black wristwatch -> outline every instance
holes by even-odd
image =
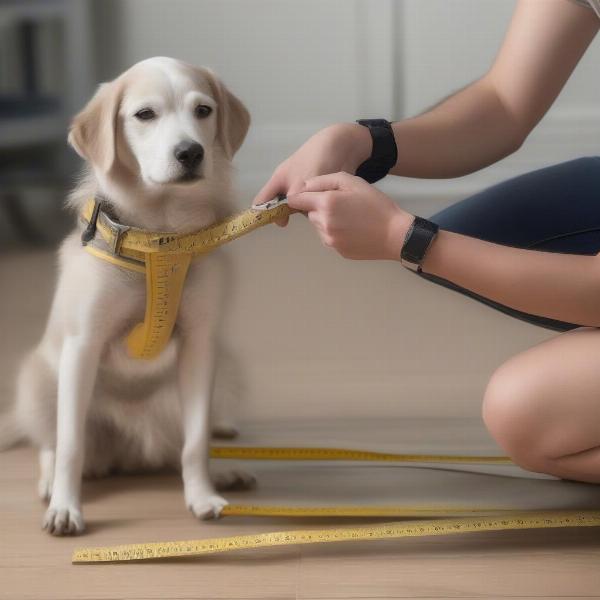
[[[389,171],[397,162],[397,147],[390,121],[383,119],[364,119],[355,121],[358,123],[369,128],[372,138],[373,143],[371,156],[358,167],[355,174],[370,183],[374,183],[387,175]]]
[[[421,265],[430,246],[436,236],[439,229],[438,225],[426,219],[416,216],[415,217],[406,235],[401,252],[401,264],[407,268],[418,273],[421,273]]]

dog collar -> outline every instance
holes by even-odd
[[[286,199],[282,198],[231,216],[216,224],[193,233],[153,232],[122,224],[110,216],[106,203],[99,198],[88,200],[79,216],[85,227],[81,237],[84,249],[96,257],[122,268],[146,274],[146,304],[144,321],[135,326],[127,337],[127,347],[130,355],[137,358],[152,359],[164,349],[172,334],[189,265],[192,260],[210,252],[216,248],[258,228],[290,214]]]

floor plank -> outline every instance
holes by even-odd
[[[12,599],[173,598],[299,598],[303,599],[376,598],[451,598],[516,597],[539,598],[596,597],[600,588],[600,531],[590,529],[479,533],[460,536],[263,549],[197,559],[118,565],[70,565],[70,555],[75,547],[234,535],[254,532],[337,526],[348,521],[338,520],[231,517],[208,523],[197,523],[184,508],[179,476],[174,473],[120,477],[84,482],[84,511],[89,527],[84,537],[57,539],[44,534],[39,527],[44,506],[35,496],[36,462],[32,448],[22,447],[0,454],[0,582],[0,598]],[[600,487],[561,481],[537,480],[429,469],[363,468],[354,466],[251,462],[248,466],[260,479],[256,491],[231,493],[227,497],[234,502],[276,502],[322,503],[444,501],[481,504],[500,497],[506,506],[532,507],[537,503],[547,507],[598,506],[600,498]],[[356,519],[351,523],[369,522]]]
[[[88,528],[83,537],[59,539],[46,535],[39,529],[44,507],[36,496],[37,460],[32,448],[21,447],[0,454],[0,600],[82,600],[170,598],[240,599],[300,599],[485,598],[600,598],[600,533],[598,529],[487,533],[460,536],[264,549],[198,559],[115,565],[71,565],[70,556],[75,547],[222,536],[268,531],[335,526],[349,521],[310,519],[302,521],[282,518],[226,518],[208,523],[195,521],[184,507],[180,477],[172,472],[83,482],[84,512]],[[257,474],[259,484],[255,492],[226,494],[231,502],[326,504],[442,504],[531,508],[577,508],[600,507],[600,487],[535,477],[516,468],[465,468],[461,470],[368,465],[249,462],[245,467]],[[333,420],[299,420],[291,405],[286,420],[244,423],[238,443],[252,445],[319,445],[401,452],[501,454],[478,419],[348,419],[341,408]],[[16,367],[24,351],[36,341],[44,324],[54,283],[54,256],[47,252],[0,257],[0,281],[11,281],[0,296],[1,313],[19,317],[3,320],[0,350],[0,409],[12,399]],[[401,391],[407,399],[416,391],[407,384]],[[310,401],[321,402],[319,395]]]

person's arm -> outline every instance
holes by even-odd
[[[398,149],[398,160],[391,173],[396,175],[425,178],[448,178],[464,175],[489,165],[517,150],[553,102],[598,30],[599,22],[590,10],[569,0],[520,0],[501,48],[491,69],[480,79],[421,115],[393,123]],[[321,130],[281,164],[254,199],[254,205],[269,200],[280,194],[294,194],[301,190],[306,179],[319,175],[344,171],[353,174],[361,163],[370,156],[372,148],[371,136],[366,128],[356,123],[338,123]]]
[[[439,231],[426,254],[422,267],[424,273],[434,275],[503,305],[527,313],[585,326],[600,327],[600,255],[588,256],[572,255],[521,249],[504,246],[446,231]],[[414,217],[398,206],[382,192],[358,177],[340,172],[308,179],[304,192],[289,196],[288,201],[293,208],[306,213],[317,231],[323,244],[334,249],[346,259],[400,260],[402,245]]]
[[[435,275],[505,306],[527,313],[584,326],[600,327],[600,255],[585,256],[526,250],[495,244],[446,231],[440,231],[429,249],[421,266],[424,273]]]
[[[503,246],[441,230],[432,244],[422,266],[423,270],[506,306],[528,313],[577,324],[600,327],[600,256],[582,256],[525,250]],[[502,100],[505,127],[510,130],[509,122],[522,131],[529,131],[543,115],[556,96],[598,28],[597,20],[585,9],[567,0],[521,0],[500,56],[486,79],[486,86],[492,82]],[[322,242],[346,258],[399,260],[402,246],[412,218],[384,194],[358,177],[341,172],[335,174],[310,177],[298,192],[288,196],[289,207],[306,213],[318,232]],[[457,171],[490,161],[490,153],[483,162],[478,154],[500,148],[501,144],[492,141],[489,146],[479,146],[478,137],[486,130],[466,128],[470,112],[464,111],[462,125],[453,130],[455,120],[459,120],[460,109],[450,117],[443,104],[439,107],[438,125],[421,125],[421,135],[429,137],[426,144],[415,149],[420,161],[413,168],[422,168],[429,162],[433,173],[452,165]],[[396,166],[400,174],[412,174],[408,149]],[[432,119],[434,111],[418,118],[423,124]],[[457,149],[470,142],[470,151],[461,154]]]
[[[483,77],[422,115],[395,123],[393,127],[398,148],[398,161],[391,173],[404,176],[428,178],[441,178],[461,176],[487,166],[516,151],[555,100],[598,30],[600,21],[590,10],[569,0],[519,0],[501,48],[489,72]]]

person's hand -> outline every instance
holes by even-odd
[[[325,128],[316,133],[295,152],[277,167],[270,179],[259,192],[253,201],[253,205],[260,204],[270,200],[281,194],[288,196],[299,192],[303,189],[304,183],[307,179],[320,175],[344,171],[354,174],[358,166],[370,156],[372,149],[372,141],[369,129],[357,123],[338,123]],[[282,226],[286,226],[288,218],[276,222]]]
[[[413,216],[400,208],[386,195],[359,177],[342,172],[310,178],[306,181],[302,191],[288,196],[288,203],[291,208],[306,213],[311,223],[315,226],[323,244],[336,250],[341,256],[351,259],[392,259],[399,260],[402,247],[406,234],[413,220]]]

